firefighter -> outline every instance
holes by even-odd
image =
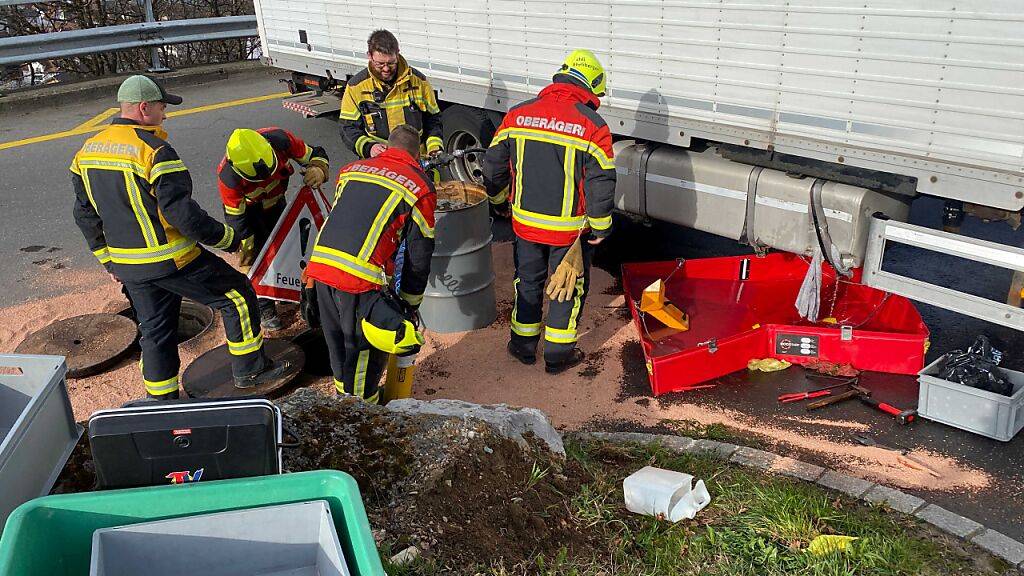
[[[359,158],[370,158],[381,154],[386,148],[390,131],[399,125],[407,125],[417,130],[422,142],[417,157],[436,154],[443,149],[440,112],[433,89],[424,75],[410,66],[399,53],[399,45],[395,36],[387,30],[376,30],[368,39],[368,67],[349,78],[342,100],[340,111],[341,134],[344,141]]]
[[[483,171],[488,194],[500,213],[510,208],[514,232],[515,296],[508,353],[525,364],[534,364],[541,334],[545,335],[544,357],[547,373],[558,373],[580,363],[585,355],[576,347],[578,326],[589,286],[589,270],[594,247],[610,234],[615,176],[611,134],[605,122],[596,112],[606,87],[604,68],[589,50],[577,50],[571,53],[538,97],[515,106],[505,116],[485,156]],[[558,299],[551,290],[546,324],[542,325],[542,297],[550,267],[573,268],[567,287]]]
[[[289,160],[293,160],[305,169],[303,184],[317,189],[327,180],[328,160],[325,150],[320,146],[311,147],[287,130],[271,127],[257,130],[237,129],[230,135],[226,148],[226,154],[218,168],[219,191],[224,208],[226,223],[233,228],[236,235],[241,238],[239,262],[245,272],[263,247],[285,208],[285,194],[290,176],[295,172]],[[282,327],[273,299],[258,298],[262,327],[268,330],[278,330]]]
[[[336,390],[375,404],[379,398],[378,383],[389,354],[413,354],[424,341],[411,319],[422,300],[434,246],[434,213],[436,198],[434,187],[416,159],[420,144],[420,134],[413,126],[398,125],[390,131],[387,149],[375,158],[357,161],[343,168],[339,174],[334,205],[319,234],[306,271],[307,278],[315,282],[320,320],[327,344]],[[396,296],[388,284],[388,278],[394,273],[395,257],[401,241],[404,245],[401,288]]]
[[[121,116],[86,142],[75,156],[70,168],[76,197],[73,215],[90,249],[111,275],[125,286],[141,330],[142,374],[148,396],[161,400],[178,398],[179,360],[177,346],[177,327],[182,296],[221,310],[236,388],[249,388],[280,377],[288,368],[287,363],[273,363],[263,352],[256,295],[246,277],[198,244],[232,252],[238,249],[240,240],[231,228],[209,216],[192,198],[192,182],[187,168],[166,140],[167,134],[161,127],[167,104],[181,104],[181,98],[166,92],[160,84],[147,76],[137,75],[124,80],[117,93]]]

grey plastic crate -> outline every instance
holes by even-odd
[[[947,356],[943,356],[923,369],[919,374],[919,394],[918,413],[922,417],[1005,442],[1011,440],[1024,426],[1024,373],[1005,369],[999,369],[1003,376],[1013,384],[1014,394],[1009,397],[937,378],[945,364]]]
[[[98,530],[93,535],[90,576],[180,576],[184,574],[201,574],[205,576],[350,576],[327,502],[314,501],[193,516]]]
[[[12,355],[2,354],[0,358],[0,534],[8,516],[18,505],[40,496],[48,494],[82,433],[82,428],[75,423],[65,382],[66,367],[65,358],[56,356]]]

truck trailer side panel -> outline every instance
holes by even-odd
[[[686,147],[697,138],[891,173],[915,179],[917,192],[1010,210],[1024,208],[1024,64],[1024,5],[1014,0],[864,0],[817,0],[796,5],[775,0],[727,0],[720,2],[634,0],[575,2],[488,0],[359,1],[325,0],[256,0],[261,36],[269,64],[287,69],[340,79],[365,65],[365,40],[371,31],[386,27],[398,36],[408,61],[428,75],[442,100],[500,111],[537,93],[571,48],[593,49],[609,71],[609,94],[600,110],[618,135]]]

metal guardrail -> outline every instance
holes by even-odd
[[[146,22],[86,29],[0,38],[0,65],[13,65],[36,61],[137,48],[151,47],[152,71],[166,70],[159,62],[158,46],[203,41],[214,41],[257,36],[257,21],[255,15],[232,16],[163,21],[155,21],[151,0],[145,0],[145,12]],[[37,3],[23,0],[0,0],[0,6],[7,6]]]

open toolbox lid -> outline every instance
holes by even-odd
[[[800,317],[794,304],[809,263],[800,256],[784,253],[773,253],[763,257],[749,256],[623,264],[624,293],[639,334],[654,395],[686,390],[702,382],[745,368],[749,359],[772,357],[803,365],[818,360],[851,364],[857,369],[915,375],[923,367],[929,332],[910,300],[837,277],[833,269],[824,264],[821,294],[821,319],[834,318],[836,323],[810,323]],[[665,281],[665,298],[689,316],[689,331],[674,331],[638,308],[643,289],[659,279]]]

